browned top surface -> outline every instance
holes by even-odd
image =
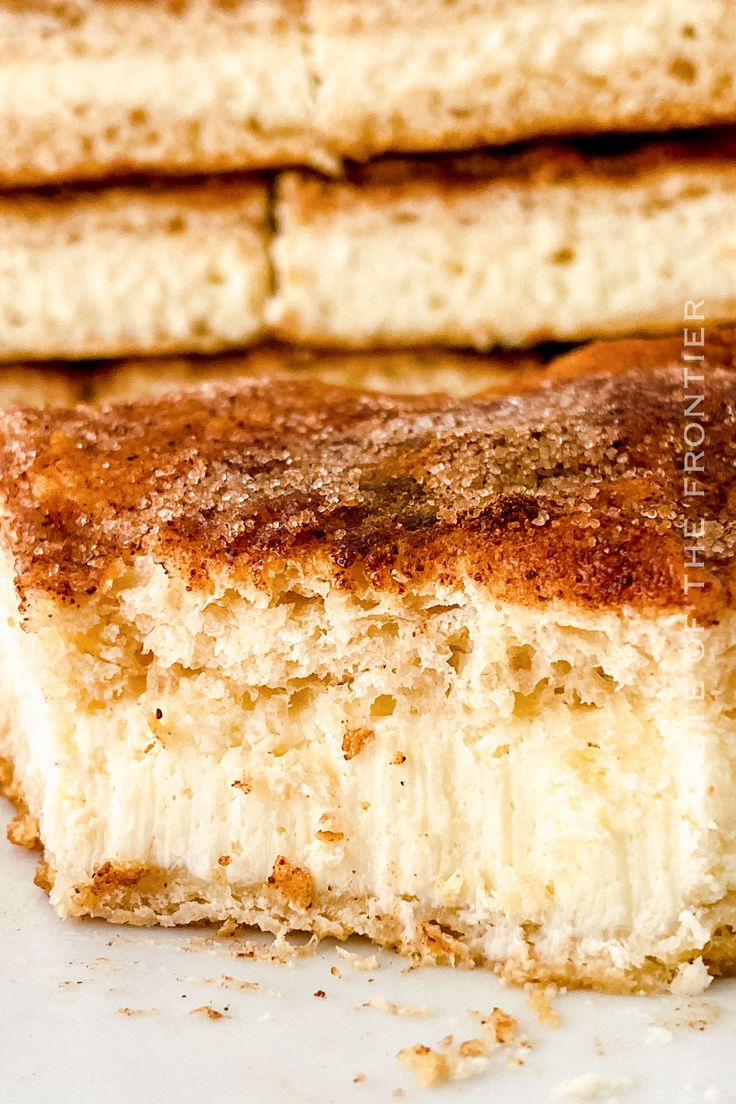
[[[736,488],[736,331],[712,340],[704,387],[707,436],[702,496],[685,500],[683,485],[685,402],[679,341],[611,343],[558,361],[559,380],[523,395],[455,400],[437,395],[405,399],[283,380],[204,385],[188,393],[138,404],[50,411],[11,410],[0,417],[0,488],[8,515],[5,537],[15,555],[18,587],[23,596],[35,588],[75,600],[92,591],[108,572],[138,552],[150,552],[171,570],[189,573],[192,586],[206,586],[210,573],[226,567],[258,581],[284,561],[299,561],[331,576],[338,585],[401,589],[415,582],[478,580],[500,597],[526,602],[560,598],[590,607],[683,607],[684,543],[704,543],[708,570],[690,573],[708,585],[692,593],[704,618],[733,603]],[[684,517],[707,522],[703,541],[683,541]]]
[[[235,209],[242,217],[266,225],[267,190],[265,179],[260,176],[223,175],[200,178],[151,178],[134,177],[116,182],[53,185],[33,190],[23,189],[6,190],[0,193],[0,218],[36,220],[49,219],[55,222],[74,216],[90,218],[116,217],[122,219],[147,211],[150,217],[174,217],[198,212],[209,213]]]

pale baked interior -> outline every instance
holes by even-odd
[[[135,0],[37,0],[32,4],[4,0],[0,5],[0,180],[8,186],[106,177],[139,171],[187,174],[293,164],[324,166],[331,164],[312,127],[311,81],[307,71],[304,44],[295,4],[287,0],[147,0],[143,5]]]
[[[423,159],[385,159],[355,168],[339,181],[292,171],[272,181],[249,176],[125,184],[0,194],[0,280],[5,291],[0,310],[0,360],[9,361],[215,353],[248,347],[266,338],[321,348],[369,350],[451,347],[462,349],[520,348],[636,333],[676,332],[682,326],[683,304],[694,297],[706,299],[710,326],[736,320],[736,131],[694,132],[680,142],[634,140],[602,146],[594,142],[506,149],[502,152]]]
[[[735,121],[736,89],[733,78],[736,17],[730,0],[698,0],[697,12],[683,0],[637,0],[635,12],[612,0],[425,0],[210,0],[36,0],[31,4],[4,0],[0,7],[0,180],[8,186],[105,177],[132,171],[193,173],[301,164],[336,170],[341,157],[364,158],[388,151],[439,151],[506,143],[543,135],[658,130]]]
[[[263,334],[265,306],[270,287],[266,184],[257,180],[213,180],[196,182],[28,193],[11,193],[0,196],[0,284],[4,290],[0,313],[0,360],[104,357],[182,351],[205,352],[251,343]]]
[[[335,182],[296,172],[278,178],[275,235],[272,248],[276,279],[267,317],[280,339],[322,345],[368,347],[430,343],[478,348],[531,346],[543,341],[580,341],[595,338],[671,332],[681,328],[684,302],[705,297],[710,326],[736,318],[736,149],[731,131],[712,138],[698,136],[683,144],[650,143],[604,155],[594,147],[544,147],[464,158],[378,162]]]
[[[260,378],[310,381],[317,380],[350,388],[401,394],[425,394],[436,391],[459,396],[483,392],[517,391],[540,386],[546,379],[548,358],[537,352],[476,354],[439,349],[368,353],[328,351],[264,344],[241,353],[210,356],[153,357],[80,364],[57,362],[30,362],[0,365],[0,409],[15,406],[70,406],[82,402],[94,403],[141,400],[193,387],[203,382],[230,382]]]
[[[0,409],[15,406],[70,406],[83,398],[82,374],[68,370],[58,365],[1,365],[0,370]]]
[[[700,0],[696,9],[684,0],[638,0],[634,7],[604,0],[454,0],[378,0],[368,5],[359,0],[307,0],[312,68],[316,75],[316,114],[318,127],[340,152],[357,159],[389,151],[434,151],[504,143],[544,135],[630,130],[660,130],[735,119],[736,87],[733,78],[736,14],[730,0]]]
[[[216,357],[126,361],[98,368],[89,378],[89,391],[92,401],[128,401],[159,395],[206,381],[232,381],[262,377],[322,382],[351,388],[402,394],[421,394],[441,392],[459,396],[485,391],[509,391],[537,385],[544,378],[546,359],[537,352],[476,354],[437,349],[374,352],[324,351],[293,347],[265,345],[241,354]]]

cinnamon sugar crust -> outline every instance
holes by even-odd
[[[334,893],[315,893],[309,872],[294,867],[281,855],[274,864],[274,874],[263,884],[214,888],[192,878],[182,870],[143,865],[116,865],[108,863],[94,873],[89,884],[77,886],[72,892],[71,915],[86,915],[138,926],[196,924],[218,920],[225,910],[234,923],[257,927],[277,935],[292,931],[306,931],[318,939],[329,937],[343,940],[354,934],[366,935],[376,944],[409,956],[422,965],[449,965],[459,968],[488,967],[512,985],[549,984],[621,994],[657,993],[667,988],[681,966],[694,956],[676,957],[666,961],[652,957],[625,970],[615,969],[606,961],[554,963],[540,955],[535,945],[533,926],[525,934],[524,948],[517,958],[500,961],[487,957],[479,944],[476,930],[466,927],[461,916],[449,909],[440,922],[412,902],[412,925],[407,932],[393,913],[383,911],[378,902],[368,897],[350,898]],[[732,976],[736,971],[736,932],[729,922],[717,926],[712,937],[703,950],[703,958],[713,976]],[[42,861],[36,883],[47,890],[54,873]],[[286,885],[276,876],[285,869]],[[728,911],[733,903],[714,906]],[[294,874],[299,878],[295,886],[291,879]]]
[[[129,210],[129,202],[144,192],[151,220],[157,219],[164,226],[183,221],[191,211],[216,212],[230,207],[237,210],[244,221],[250,220],[261,229],[265,220],[264,186],[267,178],[259,174],[247,175],[232,174],[228,175],[212,175],[199,179],[159,176],[154,178],[134,175],[109,182],[63,183],[30,190],[25,188],[6,189],[0,197],[0,213],[13,215],[19,224],[21,219],[31,226],[50,213],[49,202],[54,204],[54,213],[73,221],[73,229],[84,230],[84,221],[91,211],[103,222],[119,215],[131,226],[136,226],[136,213]],[[180,204],[179,214],[172,214],[172,204]],[[182,226],[176,224],[170,227],[173,234],[180,231]]]
[[[286,561],[314,568],[345,589],[363,583],[398,590],[417,583],[473,578],[500,598],[529,604],[559,599],[586,607],[674,609],[685,607],[683,525],[690,515],[683,489],[685,387],[677,341],[604,344],[557,362],[560,378],[537,391],[504,397],[388,396],[283,380],[212,384],[149,402],[50,411],[10,410],[0,420],[0,491],[4,500],[5,538],[16,560],[16,584],[23,599],[35,590],[80,603],[140,553],[153,554],[169,571],[186,573],[192,587],[206,587],[213,573],[225,569],[258,583]],[[693,517],[705,521],[703,582],[695,600],[698,617],[713,621],[734,599],[734,504],[736,500],[736,331],[725,331],[710,338],[702,412],[708,440],[707,465]]]
[[[684,349],[683,334],[667,338],[661,338],[655,341],[647,338],[630,338],[614,341],[602,341],[581,346],[557,358],[546,372],[533,374],[530,381],[533,387],[553,386],[561,380],[619,372],[630,373],[642,373],[659,368],[665,363],[681,365],[681,392],[685,394],[682,354],[686,350],[692,355],[698,355],[698,348]],[[710,368],[714,365],[729,371],[736,371],[736,330],[729,327],[707,331],[707,346],[703,351],[706,355],[703,391],[710,388]],[[690,361],[690,374],[693,378],[700,373],[698,361]],[[688,327],[688,332],[699,331],[701,325],[694,323]],[[693,392],[700,390],[695,379],[688,389]]]

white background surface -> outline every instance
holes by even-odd
[[[425,968],[405,973],[406,961],[380,952],[378,969],[360,973],[339,957],[331,943],[287,967],[235,957],[239,940],[214,940],[207,929],[154,931],[113,927],[100,923],[59,921],[32,880],[36,858],[0,840],[0,1104],[118,1104],[211,1101],[250,1104],[348,1104],[395,1100],[394,1089],[404,1089],[406,1101],[486,1101],[496,1104],[546,1104],[555,1085],[588,1073],[631,1080],[628,1087],[586,1098],[623,1104],[718,1104],[736,1101],[736,982],[716,982],[702,998],[614,998],[577,993],[558,996],[554,1003],[564,1022],[556,1032],[538,1022],[523,992],[507,989],[488,973]],[[423,1090],[394,1056],[400,1047],[421,1043],[435,1045],[450,1032],[457,1042],[479,1034],[468,1010],[490,1011],[495,1004],[517,1017],[532,1045],[520,1069],[509,1066],[514,1050],[496,1049],[483,1073],[469,1081]],[[400,1004],[429,1005],[432,1013],[417,1021],[359,1007],[367,1000],[382,997]],[[266,986],[280,995],[233,989],[206,983],[223,975]],[[206,1002],[229,1014],[213,1022],[191,1011]],[[361,941],[351,941],[351,949],[367,955],[372,949]],[[147,1011],[138,1017],[121,1014],[121,1007]],[[341,979],[329,972],[337,964]]]

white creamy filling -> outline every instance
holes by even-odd
[[[709,936],[702,911],[734,888],[736,840],[733,788],[736,738],[715,697],[704,704],[696,726],[683,705],[677,656],[678,621],[545,608],[541,612],[492,602],[471,588],[420,600],[326,596],[297,578],[271,606],[261,593],[192,595],[144,560],[118,596],[115,614],[100,619],[98,611],[55,611],[52,628],[40,606],[32,618],[35,677],[43,686],[21,696],[35,705],[19,710],[33,761],[46,780],[41,828],[57,875],[53,900],[65,912],[70,891],[105,861],[181,868],[197,879],[243,886],[266,880],[278,855],[310,871],[318,894],[369,895],[383,911],[453,913],[480,935],[490,958],[520,953],[522,923],[550,962],[602,956],[616,967],[701,946]],[[342,746],[347,733],[371,731],[359,753],[346,762]],[[731,625],[711,632],[714,651],[727,647]],[[711,675],[726,708],[728,675]]]
[[[50,703],[44,698],[34,655],[34,639],[22,631],[20,617],[17,611],[12,561],[0,556],[0,704],[0,755],[12,762],[15,778],[32,813],[38,816],[42,808],[44,783],[51,757],[49,742],[53,737],[54,727]]]
[[[266,880],[279,853],[312,872],[317,890],[375,896],[381,909],[391,911],[398,898],[416,899],[429,910],[460,909],[472,925],[498,915],[546,927],[552,957],[566,957],[575,941],[626,943],[647,954],[654,944],[692,924],[685,905],[719,897],[722,886],[707,873],[720,859],[715,833],[685,821],[681,790],[690,770],[702,774],[703,763],[662,761],[661,789],[655,795],[639,788],[637,775],[622,768],[615,781],[591,776],[587,765],[575,762],[583,721],[566,728],[566,718],[558,713],[540,733],[529,732],[509,753],[490,759],[467,745],[439,718],[415,732],[412,746],[396,732],[381,734],[346,764],[332,734],[280,757],[232,747],[218,762],[189,748],[179,754],[157,747],[131,761],[138,719],[132,709],[108,744],[101,743],[91,718],[80,718],[75,741],[88,749],[89,765],[75,769],[71,764],[54,776],[47,795],[46,822],[56,839],[55,862],[63,873],[58,896],[106,860],[183,868],[196,878],[250,884]],[[222,855],[232,860],[224,871],[217,861]],[[341,833],[345,838],[319,837],[319,832]],[[233,784],[246,780],[250,793]]]

